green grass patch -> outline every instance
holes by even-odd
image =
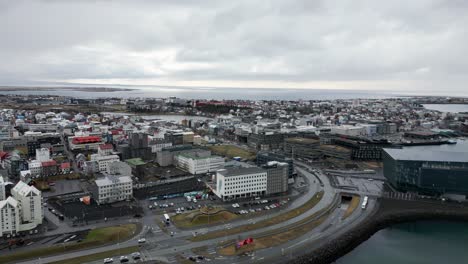
[[[230,158],[236,157],[240,157],[243,159],[252,160],[256,158],[255,152],[252,152],[233,145],[218,145],[214,146],[210,146],[209,148],[214,154],[224,156]]]
[[[129,247],[118,249],[112,250],[98,253],[79,257],[69,259],[62,261],[51,262],[48,264],[61,264],[65,263],[68,264],[78,264],[90,262],[99,260],[119,255],[126,255],[139,251],[139,247],[137,246],[131,246],[133,247]],[[117,259],[116,262],[118,261]]]
[[[295,209],[273,217],[269,219],[264,220],[251,224],[239,226],[228,230],[223,230],[211,232],[188,239],[194,241],[200,241],[212,239],[254,230],[278,224],[287,221],[296,217],[302,214],[316,206],[319,203],[323,196],[324,192],[322,191],[312,197],[311,199],[301,206]]]
[[[348,206],[348,207],[343,216],[342,219],[345,219],[351,215],[359,205],[360,203],[360,197],[358,196],[353,196]]]
[[[32,259],[74,251],[100,246],[114,242],[125,241],[132,237],[137,228],[136,224],[125,224],[127,225],[99,228],[90,231],[82,242],[70,242],[65,244],[55,245],[46,248],[42,248],[10,254],[8,255],[0,256],[0,263],[13,263],[22,260]]]
[[[219,208],[215,208],[208,211],[196,210],[189,213],[180,214],[173,217],[172,221],[177,227],[182,228],[188,228],[203,225],[218,224],[218,223],[231,221],[239,216],[237,215]]]

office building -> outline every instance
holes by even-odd
[[[288,156],[279,153],[269,152],[258,152],[256,158],[256,162],[257,166],[259,166],[266,165],[268,162],[275,161],[288,164],[288,177],[290,178],[294,175],[294,170],[293,159]]]
[[[224,158],[217,156],[212,156],[210,151],[193,151],[195,152],[180,153],[175,156],[175,162],[176,166],[192,174],[200,174],[215,171],[224,167]]]
[[[106,175],[105,177],[95,180],[95,184],[91,188],[94,198],[98,204],[105,204],[132,199],[133,195],[133,183],[130,176]]]
[[[280,193],[284,193],[288,191],[288,164],[275,161],[270,161],[265,165],[261,167],[267,172],[267,187],[266,194],[271,195]]]
[[[224,200],[232,200],[240,198],[256,197],[265,196],[267,189],[267,171],[257,167],[246,168],[240,167],[232,168],[218,170],[215,177],[215,187],[213,191],[217,196]]]
[[[384,167],[384,176],[393,187],[403,191],[412,191],[429,194],[441,194],[448,193],[468,195],[468,152],[466,148],[459,151],[448,150],[450,147],[438,146],[423,147],[409,147],[401,149],[384,149],[383,159]]]

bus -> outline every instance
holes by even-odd
[[[363,201],[362,204],[361,208],[364,210],[365,209],[366,209],[368,202],[368,196],[365,196]]]
[[[164,217],[167,225],[170,221],[170,218],[168,214],[164,214]]]

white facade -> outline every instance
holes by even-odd
[[[0,201],[0,238],[4,234],[10,234],[19,232],[19,226],[20,222],[19,215],[19,208],[18,203],[13,197],[8,197],[8,199]]]
[[[34,187],[32,187],[21,181],[11,190],[12,197],[8,197],[6,200],[0,201],[0,236],[29,230],[36,228],[40,223],[41,225],[43,220],[42,201],[42,195],[40,191]]]
[[[219,156],[197,157],[191,154],[182,154],[175,156],[176,165],[184,170],[185,170],[192,174],[200,174],[215,171],[223,168],[225,162],[223,158]]]
[[[132,198],[133,194],[133,184],[132,180],[130,176],[123,176],[107,175],[106,177],[99,179],[95,180],[96,188],[94,195],[94,199],[100,204],[110,203],[114,202],[127,200]]]
[[[170,147],[172,146],[172,142],[161,142],[163,143],[158,143],[150,145],[148,146],[151,147],[151,151],[152,153],[156,153],[162,150],[163,148]]]
[[[36,149],[36,160],[40,162],[50,161],[50,153],[49,149],[45,148],[39,148],[41,149]]]
[[[261,168],[255,167],[249,168],[235,168],[218,170],[216,176],[216,190],[213,190],[217,196],[224,200],[229,200],[246,197],[260,196],[265,195],[267,188],[267,172]]]
[[[98,149],[98,154],[102,156],[109,155],[111,155],[113,151],[113,148],[111,144],[103,144],[105,145],[100,145]]]
[[[5,183],[3,178],[4,177],[0,175],[0,201],[5,200],[6,196],[5,198]]]
[[[29,168],[31,175],[31,176],[35,177],[36,176],[40,176],[42,173],[42,163],[40,161],[34,160],[30,162],[29,163]]]
[[[36,226],[42,223],[43,214],[42,213],[42,196],[40,191],[34,187],[28,185],[24,182],[20,181],[11,191],[13,197],[18,201],[20,205],[20,209],[21,217],[22,222],[36,223]]]
[[[109,164],[113,162],[120,161],[120,159],[118,155],[110,155],[102,156],[98,154],[95,154],[91,155],[91,161],[96,161],[98,165],[98,168],[99,172],[103,172],[108,171],[109,165]]]
[[[361,126],[353,126],[347,125],[343,125],[341,126],[337,126],[331,127],[331,133],[336,134],[351,136],[364,136],[367,134],[365,128]]]

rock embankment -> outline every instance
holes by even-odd
[[[294,264],[311,263],[322,264],[332,263],[352,250],[380,230],[399,223],[423,220],[443,220],[468,221],[468,207],[464,205],[438,202],[414,201],[402,201],[381,199],[378,211],[371,217],[364,221],[360,224],[332,241],[324,244],[318,248],[302,256],[288,262]]]

